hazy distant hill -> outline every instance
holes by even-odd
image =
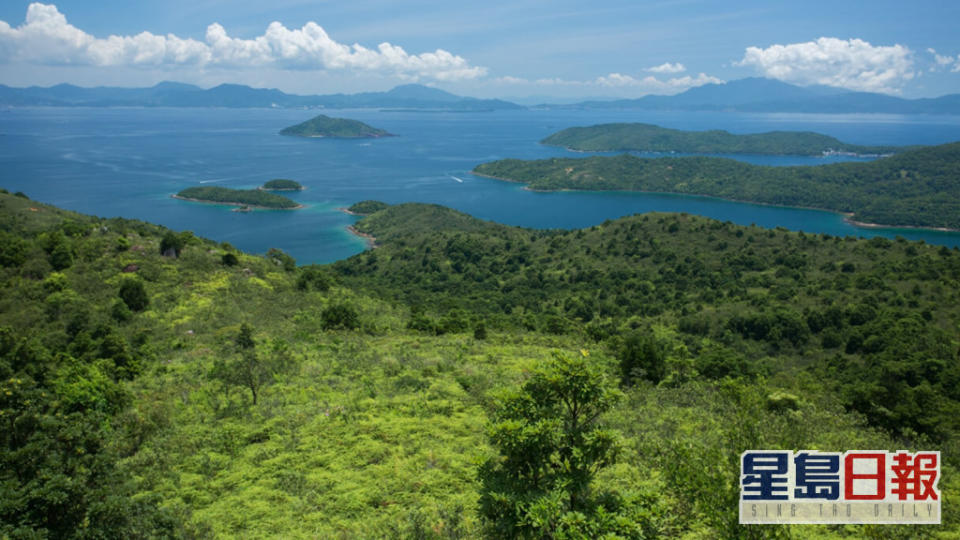
[[[960,114],[960,94],[950,94],[938,98],[906,99],[882,94],[859,92],[824,86],[802,87],[774,80],[761,78],[747,78],[720,84],[710,84],[694,88],[673,96],[647,96],[637,99],[626,99],[610,101],[587,101],[571,105],[543,105],[552,108],[597,109],[695,110],[727,110],[749,112],[857,113],[924,114]]]
[[[480,111],[524,108],[516,104],[501,100],[462,97],[437,89],[415,84],[399,86],[389,91],[352,94],[311,95],[307,96],[288,94],[276,89],[262,89],[232,84],[224,84],[208,89],[181,83],[163,82],[148,88],[130,88],[108,87],[85,88],[67,84],[44,88],[40,87],[16,88],[0,85],[0,106],[137,106],[258,108],[263,107],[298,108],[304,107],[327,108],[374,108],[433,109],[463,111]]]

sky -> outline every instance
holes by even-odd
[[[84,86],[150,86],[166,79],[209,87],[228,82],[304,94],[375,91],[415,82],[474,97],[573,99],[675,94],[696,86],[751,77],[768,77],[799,85],[819,84],[913,98],[960,93],[960,2],[953,0],[886,1],[808,0],[804,2],[664,0],[487,0],[483,2],[379,0],[162,0],[61,0],[49,4],[4,0],[0,5],[0,84],[23,86],[68,83]]]

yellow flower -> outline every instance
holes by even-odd
[[[589,355],[589,351],[585,349],[580,349],[580,352],[583,357],[588,357]]]

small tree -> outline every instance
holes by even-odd
[[[539,366],[519,390],[506,395],[493,417],[487,434],[500,455],[487,461],[480,469],[481,492],[480,508],[493,536],[505,538],[554,537],[563,529],[575,536],[590,531],[601,534],[611,532],[591,518],[598,515],[616,513],[616,508],[605,508],[591,490],[591,481],[599,470],[614,462],[618,452],[618,436],[601,425],[599,418],[614,405],[621,394],[585,356],[571,358],[556,353],[553,359]]]
[[[267,258],[274,262],[276,264],[283,267],[284,271],[291,272],[296,270],[296,261],[292,256],[277,248],[270,248],[266,254]]]
[[[180,233],[176,233],[172,231],[167,231],[162,238],[159,250],[161,255],[168,256],[179,257],[184,247],[194,238],[192,232],[186,231]]]
[[[626,385],[631,385],[638,379],[646,379],[656,384],[660,382],[666,375],[666,352],[661,344],[652,336],[634,332],[626,337],[616,353],[620,366],[622,382]]]
[[[126,279],[121,285],[119,292],[119,296],[130,310],[135,311],[141,311],[149,305],[149,298],[142,282],[137,279]]]
[[[336,304],[328,307],[321,312],[322,325],[323,329],[327,330],[340,328],[349,330],[354,329],[359,327],[359,318],[355,309],[347,304]]]
[[[212,378],[217,379],[230,386],[241,386],[250,391],[253,405],[257,404],[261,389],[272,379],[275,371],[269,357],[265,359],[258,354],[253,336],[253,329],[250,325],[243,323],[235,340],[237,354],[231,354],[227,357],[218,359],[214,364],[210,374]]]

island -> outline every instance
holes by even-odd
[[[359,121],[341,118],[333,118],[322,114],[309,120],[296,125],[285,128],[279,132],[281,135],[314,138],[378,138],[394,136],[384,130],[376,128]]]
[[[616,156],[597,156],[586,158],[559,158],[531,161],[508,159],[478,165],[473,174],[526,184],[529,189],[541,191],[571,190],[664,192],[708,196],[772,205],[806,207],[842,212],[855,224],[868,226],[915,227],[958,230],[960,224],[960,142],[911,150],[870,162],[853,162],[811,166],[774,167],[754,165],[726,158],[700,156],[643,158],[627,154]]]
[[[275,209],[299,209],[303,206],[286,197],[256,189],[242,190],[220,187],[192,187],[183,190],[173,196],[174,198],[197,202],[224,204],[252,208]]]
[[[301,191],[305,188],[297,182],[289,179],[273,179],[263,184],[259,189],[269,191]]]
[[[645,123],[615,123],[581,127],[572,127],[553,134],[541,141],[544,145],[558,146],[577,151],[629,151],[706,154],[808,155],[815,156],[838,154],[848,155],[873,156],[887,155],[903,151],[909,148],[890,146],[864,146],[845,143],[833,137],[813,132],[780,131],[752,134],[734,134],[721,130],[699,131],[686,131],[666,128]]]
[[[352,215],[367,216],[391,206],[386,203],[374,200],[365,200],[356,203],[347,208],[344,208],[343,211]]]

